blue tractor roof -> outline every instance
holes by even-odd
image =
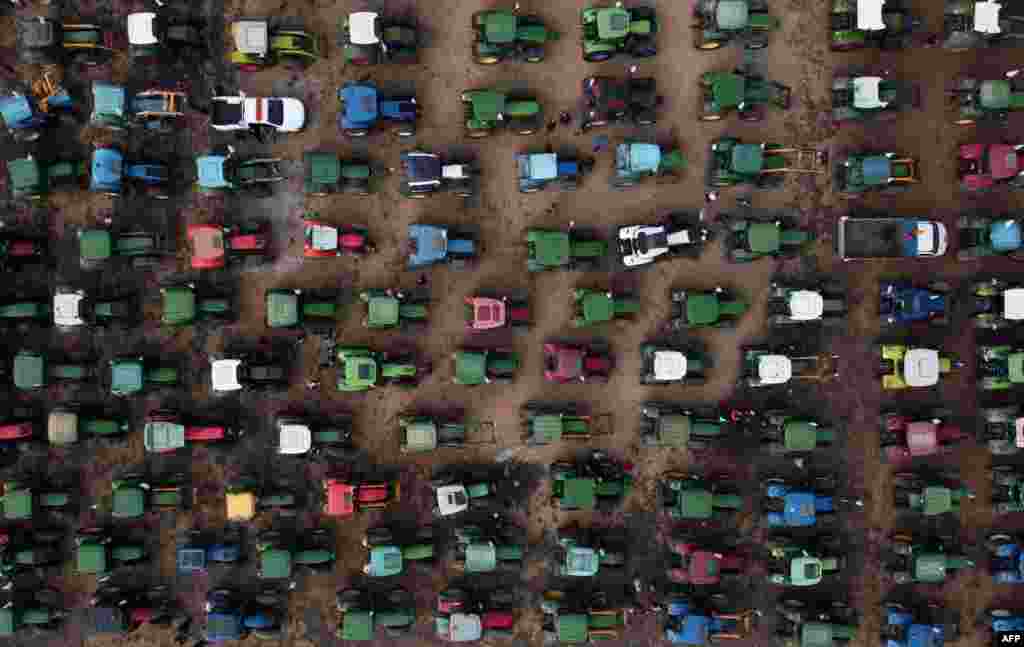
[[[240,613],[226,612],[212,612],[207,614],[206,639],[211,642],[217,642],[231,640],[235,640],[241,637],[242,633],[242,618]]]
[[[379,116],[378,107],[378,92],[375,86],[367,84],[352,84],[344,85],[339,91],[339,98],[344,102],[345,112],[342,117],[343,126],[347,128],[368,126],[373,124]]]
[[[201,187],[213,189],[226,188],[230,186],[224,173],[226,157],[218,155],[199,156],[196,161],[197,166],[198,182]]]
[[[1021,248],[1022,238],[1020,224],[1015,220],[1000,220],[993,223],[990,227],[990,238],[994,249],[1000,251],[1011,251]]]
[[[909,627],[907,636],[908,647],[940,647],[943,643],[943,628],[939,625],[914,624]]]
[[[33,112],[32,105],[26,96],[19,94],[9,96],[0,98],[0,114],[8,128],[12,129],[22,127],[24,123],[30,121],[33,116]]]
[[[206,570],[207,560],[207,556],[206,551],[203,547],[185,546],[177,549],[177,567],[179,572],[184,573],[188,573]]]
[[[92,157],[91,172],[91,189],[96,190],[116,190],[120,188],[123,170],[123,156],[120,151],[114,148],[104,148],[95,149]]]
[[[442,261],[447,257],[448,249],[447,228],[442,226],[418,224],[409,225],[409,240],[414,244],[414,248],[410,250],[409,265],[413,267],[427,265]]]
[[[786,525],[791,526],[804,526],[813,525],[816,519],[816,497],[814,493],[808,492],[790,492],[785,496],[784,503],[784,512]]]
[[[92,87],[93,99],[93,110],[95,114],[123,116],[125,112],[125,91],[123,87],[102,82],[94,82]]]

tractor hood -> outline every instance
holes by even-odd
[[[127,30],[128,40],[131,45],[149,46],[156,45],[159,41],[156,31],[157,14],[152,12],[141,12],[129,14],[127,18]]]

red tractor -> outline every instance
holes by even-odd
[[[675,539],[670,541],[668,547],[671,553],[669,577],[674,583],[698,586],[714,586],[720,584],[723,579],[743,575],[749,564],[748,557],[733,550],[718,550],[684,539]]]
[[[245,227],[226,227],[210,224],[190,224],[187,230],[188,242],[191,254],[191,268],[196,269],[221,269],[230,261],[240,259],[254,260],[260,262],[268,256],[271,241],[269,225],[264,224]]]
[[[998,185],[1007,185],[1017,188],[1024,188],[1024,144],[971,144],[958,147],[958,176],[963,189],[969,191],[986,191]]]
[[[613,367],[613,359],[605,344],[601,342],[589,343],[546,343],[543,346],[545,381],[557,383],[603,383],[608,381]]]
[[[967,439],[967,435],[957,426],[950,424],[951,414],[948,410],[937,410],[930,418],[891,412],[882,414],[880,419],[881,427],[881,456],[883,461],[896,465],[906,464],[916,458],[940,455],[952,451],[955,446]]]
[[[362,256],[376,251],[374,245],[370,242],[368,230],[364,228],[351,225],[335,225],[324,222],[315,218],[316,214],[308,214],[304,221],[304,257],[309,258],[332,258],[345,255]]]
[[[324,513],[328,516],[344,518],[350,518],[358,511],[384,508],[400,500],[400,485],[398,481],[352,482],[352,479],[345,479],[333,477],[327,477],[322,483],[323,490],[326,501],[324,505]]]
[[[464,298],[466,328],[471,332],[478,332],[499,329],[507,327],[525,327],[530,325],[530,311],[528,299],[524,297],[475,295]]]

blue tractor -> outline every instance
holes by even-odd
[[[282,602],[276,591],[267,590],[247,601],[238,593],[229,589],[215,589],[208,594],[206,603],[207,619],[204,639],[211,643],[239,640],[250,635],[262,639],[276,639],[281,636],[285,618]]]
[[[782,528],[811,527],[835,523],[839,507],[849,505],[860,507],[864,504],[860,499],[836,496],[834,478],[825,476],[816,478],[808,485],[789,483],[783,478],[768,478],[763,485],[762,509],[764,513],[763,524],[770,528]]]
[[[237,538],[228,538],[218,541],[207,541],[198,531],[190,531],[187,540],[176,547],[176,559],[177,573],[187,575],[207,572],[212,565],[238,563],[242,558],[242,547]]]
[[[71,115],[74,103],[66,90],[52,81],[48,75],[44,75],[43,79],[34,83],[31,92],[12,91],[8,95],[0,97],[0,117],[11,136],[18,142],[27,142],[37,140],[42,133],[42,129],[46,126],[58,115]]]
[[[988,625],[991,632],[992,645],[1011,645],[1020,643],[1020,637],[1024,630],[1024,611],[1014,611],[999,608],[988,610]]]
[[[523,153],[515,155],[518,172],[518,188],[521,193],[531,193],[540,191],[552,184],[565,191],[574,191],[580,186],[585,175],[593,169],[594,159],[559,156],[550,152],[542,153]]]
[[[132,187],[155,199],[167,199],[170,177],[168,165],[158,162],[147,161],[125,162],[123,153],[118,148],[110,146],[100,146],[94,150],[90,166],[91,175],[89,189],[94,192],[104,193],[116,197],[122,195],[124,186],[126,182]]]
[[[420,111],[415,96],[408,94],[383,94],[375,84],[367,82],[348,82],[339,89],[338,94],[340,105],[338,120],[342,133],[350,137],[363,137],[378,129],[388,129],[398,137],[405,138],[413,136],[416,131],[416,124]]]
[[[883,606],[885,620],[880,632],[884,647],[943,647],[946,641],[955,641],[959,636],[959,623],[956,612],[948,611],[933,603],[915,609],[898,602],[887,602]]]
[[[921,322],[927,322],[934,325],[948,325],[951,307],[949,293],[952,289],[946,282],[932,281],[922,288],[909,282],[900,282],[884,282],[880,284],[879,309],[881,323],[891,325],[906,325]]]
[[[414,224],[408,227],[409,239],[407,269],[417,269],[443,263],[447,263],[458,269],[464,268],[475,260],[480,249],[474,237],[466,232],[458,232],[454,228],[442,225]]]
[[[986,547],[989,553],[989,570],[996,583],[1007,584],[1024,584],[1024,538],[1015,539],[1012,535],[1003,533],[994,533],[987,538]]]
[[[738,612],[727,612],[724,607],[726,601],[724,595],[717,594],[706,604],[696,604],[687,597],[677,597],[670,599],[667,605],[667,615],[664,633],[665,639],[672,644],[702,646],[730,639],[741,640],[747,638],[751,633],[757,613],[753,610]]]

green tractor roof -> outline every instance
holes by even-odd
[[[196,312],[196,299],[195,292],[189,287],[169,287],[162,290],[163,311],[161,317],[162,324],[175,325],[187,324],[194,320]]]
[[[708,325],[716,323],[719,320],[721,312],[720,307],[720,300],[716,294],[708,294],[702,293],[688,296],[686,300],[686,314],[688,322],[693,325]]]
[[[612,7],[604,8],[598,11],[597,20],[598,37],[602,40],[620,40],[626,38],[630,33],[630,27],[631,17],[629,11],[622,7]]]
[[[103,260],[108,259],[112,255],[113,243],[112,235],[109,231],[100,229],[90,229],[79,232],[79,252],[82,259],[91,260]]]
[[[506,102],[507,98],[504,93],[491,90],[478,90],[471,93],[471,97],[473,112],[476,119],[482,121],[494,121],[506,111]]]
[[[414,451],[423,451],[436,449],[437,443],[437,426],[432,420],[426,419],[418,419],[405,426],[405,444],[408,449]]]
[[[776,223],[767,223],[759,222],[750,224],[747,234],[748,243],[751,251],[756,253],[765,254],[769,254],[777,252],[781,246],[781,229]]]
[[[497,561],[497,551],[495,545],[491,542],[482,543],[478,542],[469,544],[466,548],[465,553],[465,570],[468,572],[490,572],[496,567]]]
[[[931,516],[948,512],[953,508],[953,491],[946,487],[934,486],[924,487],[923,496],[923,514],[927,516]]]
[[[395,325],[399,322],[400,306],[400,301],[393,296],[381,294],[371,295],[367,304],[367,323],[371,326],[391,326]]]
[[[712,493],[707,490],[701,489],[682,490],[679,494],[679,511],[683,517],[691,519],[710,519],[713,514],[713,504],[714,498]]]
[[[982,82],[980,86],[980,101],[982,106],[987,109],[996,110],[1004,110],[1010,107],[1011,102],[1012,90],[1010,82],[1005,80],[992,80]]]
[[[589,617],[585,614],[565,614],[557,616],[557,633],[559,641],[563,643],[583,643],[587,641],[589,633]]]
[[[823,569],[821,560],[815,557],[805,556],[796,558],[791,561],[790,575],[790,579],[795,586],[807,586],[816,584],[820,582],[822,578]]]
[[[368,641],[373,638],[374,624],[373,613],[369,611],[357,610],[359,611],[349,611],[344,614],[341,635],[342,640],[359,641]]]
[[[919,582],[928,583],[937,583],[945,580],[947,572],[947,559],[945,554],[939,553],[926,553],[918,556],[914,563],[914,579]]]
[[[134,359],[119,359],[111,362],[111,392],[118,394],[132,394],[141,391],[144,385],[144,375],[145,369],[143,360]]]
[[[744,0],[719,0],[716,12],[716,21],[720,29],[725,30],[738,30],[745,29],[749,23],[749,10],[748,3]]]
[[[801,647],[832,647],[833,643],[833,629],[831,624],[820,622],[805,622],[801,628]]]
[[[12,189],[15,193],[23,193],[30,192],[42,189],[43,179],[43,172],[41,166],[37,160],[33,158],[23,158],[14,160],[8,162],[7,167]]]
[[[542,414],[534,416],[531,422],[532,432],[532,436],[540,442],[549,443],[558,442],[561,438],[565,429],[564,418],[559,414]]]
[[[733,146],[731,157],[731,167],[734,172],[745,175],[755,175],[760,173],[764,167],[764,151],[762,146],[758,144],[744,144],[740,143]]]
[[[485,378],[487,370],[487,353],[483,351],[460,350],[456,352],[455,362],[457,379],[460,384],[471,385],[479,384],[483,382]]]
[[[266,294],[265,300],[268,326],[272,328],[290,327],[300,324],[299,309],[299,296],[290,290],[269,290]]]
[[[31,490],[23,487],[14,487],[3,496],[3,514],[6,519],[11,520],[27,520],[32,518],[33,508],[33,496]]]
[[[376,384],[378,376],[378,363],[373,357],[361,356],[347,358],[345,362],[345,368],[344,379],[346,383],[353,385],[371,386]]]
[[[597,574],[600,567],[600,558],[598,554],[594,549],[588,547],[572,546],[566,550],[565,559],[565,570],[570,576],[579,577],[590,577]]]
[[[596,323],[609,321],[615,316],[615,301],[613,296],[605,292],[589,291],[582,297],[582,308],[584,319],[590,323]]]
[[[1024,352],[1014,352],[1009,355],[1007,359],[1008,377],[1011,383],[1016,384],[1024,383]]]
[[[399,547],[392,545],[385,546],[376,546],[371,549],[369,565],[370,569],[368,574],[372,577],[386,577],[401,574],[403,570],[403,552]]]
[[[315,183],[322,184],[332,184],[337,182],[341,176],[341,162],[339,158],[336,154],[327,152],[310,152],[306,154],[306,170],[309,180]]]
[[[13,380],[17,389],[31,389],[43,387],[46,383],[45,376],[45,359],[41,354],[25,351],[16,353],[13,364]]]
[[[114,517],[121,518],[137,518],[143,516],[145,512],[145,502],[146,498],[145,491],[139,487],[132,485],[124,485],[117,488],[113,491],[112,502],[112,513]]]
[[[784,423],[784,445],[786,449],[793,451],[811,451],[817,446],[817,425],[807,421],[791,420]]]
[[[680,414],[669,414],[661,417],[659,421],[659,439],[661,443],[673,447],[683,448],[687,446],[690,434],[692,422],[689,416]]]
[[[487,13],[485,19],[484,33],[487,41],[491,43],[502,44],[514,42],[517,38],[518,24],[517,16],[512,12],[501,10],[496,10]]]
[[[541,265],[548,267],[556,267],[566,264],[570,256],[570,236],[567,232],[536,230],[531,230],[529,238],[533,245],[534,256]]]
[[[261,577],[267,579],[284,579],[290,577],[292,572],[292,555],[289,550],[277,548],[269,548],[262,551],[261,556]]]
[[[76,563],[76,568],[79,573],[86,574],[94,574],[107,572],[107,555],[105,546],[96,543],[86,542],[77,548]]]
[[[715,72],[712,77],[712,92],[714,100],[721,108],[734,108],[740,105],[743,101],[745,96],[746,80],[744,76],[738,74],[726,72]]]
[[[594,509],[596,504],[597,490],[597,484],[593,478],[572,478],[566,479],[563,483],[563,490],[562,503],[572,507],[585,510]]]

